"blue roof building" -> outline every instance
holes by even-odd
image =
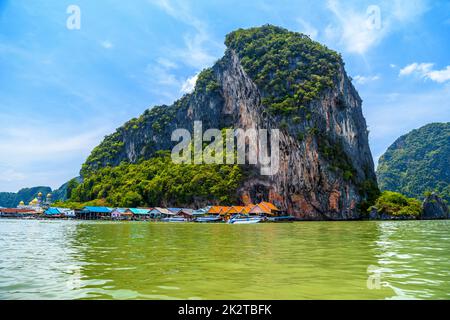
[[[86,206],[88,207],[84,207],[83,211],[86,211],[92,213],[110,213],[114,210],[111,208],[106,207],[102,207]]]
[[[131,212],[134,215],[149,215],[151,210],[152,209],[147,209],[133,208],[129,208],[127,211]]]
[[[60,215],[63,213],[57,208],[49,208],[43,213],[46,215]]]

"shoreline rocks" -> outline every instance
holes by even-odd
[[[391,215],[384,213],[380,213],[376,207],[371,207],[371,211],[370,211],[368,219],[371,220],[383,220],[387,221],[392,220],[417,220],[417,217],[416,217],[412,215]]]
[[[443,199],[433,192],[432,194],[426,197],[424,201],[422,206],[423,210],[420,219],[425,220],[449,219],[449,210],[448,206]]]

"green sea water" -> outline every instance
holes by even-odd
[[[219,224],[183,224],[130,222],[31,221],[1,219],[0,227],[0,299],[450,299],[450,221],[354,222],[303,222],[287,224],[231,225]]]

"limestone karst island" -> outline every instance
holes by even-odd
[[[21,198],[18,208],[1,208],[2,216],[62,218],[75,216],[81,219],[116,219],[115,211],[121,213],[119,219],[174,218],[176,222],[199,221],[198,217],[205,216],[213,221],[230,221],[234,215],[243,216],[245,222],[308,220],[348,220],[376,218],[397,219],[448,218],[448,208],[445,201],[434,192],[437,186],[446,199],[450,197],[447,172],[449,124],[437,124],[436,136],[442,135],[438,151],[429,157],[441,158],[440,172],[444,174],[443,189],[437,178],[427,181],[427,189],[417,184],[414,188],[422,193],[399,194],[391,191],[401,190],[401,178],[394,179],[397,186],[391,189],[385,182],[386,191],[380,192],[368,140],[369,133],[362,110],[362,100],[345,70],[342,56],[304,35],[275,26],[268,25],[257,28],[240,29],[227,35],[225,55],[211,67],[203,70],[198,76],[194,90],[172,104],[152,107],[140,116],[125,123],[93,150],[81,168],[81,176],[70,181],[57,191],[60,198],[53,204],[50,192],[44,202],[40,191],[27,207]],[[239,165],[173,164],[169,154],[177,142],[172,141],[172,132],[178,128],[185,128],[191,132],[195,121],[201,121],[204,131],[213,128],[221,130],[228,128],[280,130],[280,156],[277,174],[264,176],[259,173],[260,163]],[[389,181],[396,171],[386,171],[384,161],[379,170],[382,181]],[[439,204],[426,211],[428,201],[434,201]],[[414,154],[425,150],[414,150],[404,162],[408,161]],[[429,195],[423,206],[419,199],[423,200],[427,191]],[[382,160],[389,157],[392,146]]]
[[[0,76],[0,128],[0,235],[4,249],[0,254],[0,299],[118,299],[181,300],[426,299],[450,299],[449,242],[450,158],[449,68],[441,63],[448,60],[448,41],[438,41],[447,33],[426,29],[442,47],[425,52],[420,32],[413,37],[405,30],[416,22],[427,18],[418,0],[414,16],[401,18],[389,4],[371,5],[355,18],[360,7],[329,0],[326,7],[314,10],[330,21],[326,26],[321,19],[313,23],[314,14],[302,15],[294,1],[282,8],[286,21],[280,21],[273,10],[255,9],[255,18],[211,7],[166,1],[114,5],[124,9],[102,14],[97,4],[73,5],[67,9],[67,21],[58,21],[56,11],[42,12],[46,22],[38,26],[28,22],[13,28],[13,21],[29,21],[30,7],[0,0],[0,68],[6,76]],[[341,20],[348,14],[349,21],[366,21],[357,30]],[[377,24],[378,14],[387,8],[393,9]],[[429,5],[427,13],[439,15],[442,10]],[[393,1],[402,9],[410,6],[405,1]],[[200,17],[200,12],[208,12],[210,21]]]

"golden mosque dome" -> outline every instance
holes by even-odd
[[[53,194],[49,193],[47,194],[47,198],[52,197],[52,195]]]
[[[25,204],[24,201],[20,201],[19,205],[22,206],[26,205]]]
[[[38,197],[42,197],[42,193],[40,191],[38,194]]]
[[[35,205],[39,203],[38,199],[36,198],[34,198],[30,203],[30,205]]]

